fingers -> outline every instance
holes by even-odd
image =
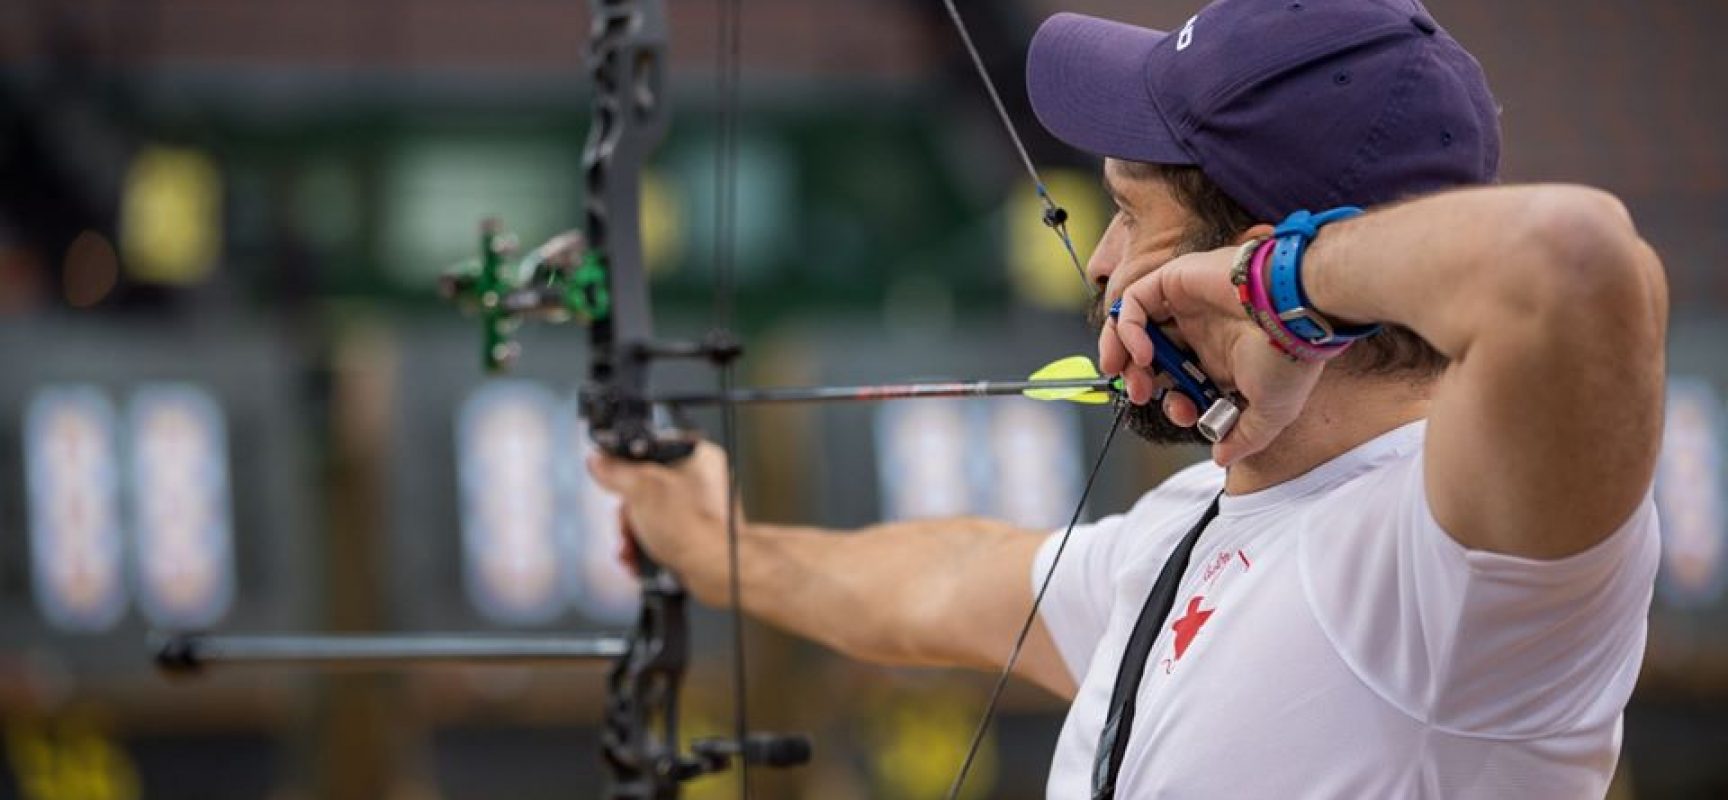
[[[1107,375],[1119,375],[1123,377],[1129,400],[1136,405],[1143,405],[1153,398],[1158,387],[1154,372],[1150,367],[1154,345],[1145,330],[1145,310],[1123,298],[1118,318],[1107,320],[1099,337],[1099,359],[1101,371]]]
[[[725,449],[714,442],[705,439],[697,442],[697,446],[692,459],[688,462],[688,468],[693,468],[704,473],[724,476],[727,470],[727,455]],[[680,465],[681,469],[686,466]]]
[[[1159,274],[1155,272],[1128,285],[1121,298],[1116,318],[1106,321],[1099,339],[1100,369],[1106,374],[1123,376],[1130,401],[1138,405],[1144,404],[1156,397],[1158,386],[1152,367],[1156,345],[1147,331],[1148,325],[1167,315],[1160,310],[1165,308],[1164,292]]]
[[[650,462],[631,461],[596,452],[589,456],[587,466],[596,483],[609,492],[626,499],[636,497],[651,489],[655,480],[667,469],[663,466]]]
[[[638,542],[629,522],[627,509],[621,505],[618,510],[620,537],[618,557],[621,563],[633,574],[640,574],[640,550]]]
[[[1192,400],[1181,392],[1170,391],[1165,394],[1162,404],[1162,410],[1164,414],[1172,423],[1185,428],[1192,427],[1197,424],[1199,417],[1199,411]]]
[[[1112,319],[1106,319],[1099,336],[1098,344],[1099,356],[1099,368],[1104,375],[1122,375],[1130,364],[1129,352],[1122,344],[1117,333],[1117,322]]]
[[[1112,321],[1106,325],[1099,337],[1100,369],[1103,374],[1123,377],[1130,400],[1137,405],[1142,405],[1156,397],[1158,390],[1165,388],[1167,383],[1152,367],[1138,363],[1138,359],[1132,356],[1117,333],[1116,323]],[[1150,342],[1150,338],[1142,327],[1136,329],[1140,337]]]
[[[1117,340],[1127,352],[1129,359],[1134,365],[1145,367],[1152,365],[1154,344],[1145,329],[1150,319],[1148,310],[1151,306],[1144,305],[1142,297],[1148,292],[1139,287],[1155,285],[1155,280],[1141,280],[1130,286],[1121,299],[1119,314],[1115,321],[1114,330]]]
[[[590,474],[597,484],[611,493],[621,495],[629,494],[638,481],[637,475],[629,469],[626,463],[598,452],[588,455],[587,466]]]

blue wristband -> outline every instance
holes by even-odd
[[[1268,268],[1268,292],[1279,321],[1292,333],[1311,344],[1321,345],[1342,344],[1371,335],[1381,330],[1379,325],[1355,326],[1336,326],[1311,307],[1302,287],[1301,272],[1302,255],[1307,245],[1324,225],[1363,214],[1362,209],[1351,206],[1342,206],[1317,214],[1302,210],[1293,213],[1277,226],[1273,234],[1275,243]]]

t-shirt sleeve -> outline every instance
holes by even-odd
[[[1105,633],[1112,610],[1114,582],[1105,578],[1113,574],[1112,564],[1118,563],[1117,551],[1123,537],[1117,535],[1123,526],[1126,515],[1116,514],[1089,524],[1075,526],[1064,548],[1061,530],[1053,531],[1039,548],[1030,577],[1033,592],[1035,597],[1049,574],[1049,584],[1039,606],[1039,615],[1053,639],[1072,677],[1077,683],[1087,672],[1093,652]],[[1063,549],[1057,561],[1058,548]]]
[[[1322,626],[1361,678],[1407,712],[1452,733],[1530,738],[1614,721],[1630,695],[1642,658],[1650,599],[1659,553],[1656,512],[1649,493],[1616,532],[1586,551],[1558,560],[1537,560],[1466,549],[1436,522],[1427,500],[1420,454],[1344,489],[1361,495],[1355,505],[1367,512],[1332,529],[1315,525],[1302,541],[1304,586]]]

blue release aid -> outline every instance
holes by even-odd
[[[1201,368],[1193,354],[1179,347],[1154,323],[1148,322],[1144,329],[1154,344],[1153,368],[1155,372],[1169,376],[1174,388],[1192,401],[1201,417],[1196,427],[1209,441],[1216,442],[1222,439],[1233,425],[1238,415],[1238,410],[1233,400],[1224,394]],[[1119,317],[1121,302],[1119,298],[1110,308],[1110,317],[1115,320]]]

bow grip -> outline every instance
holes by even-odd
[[[1149,321],[1144,328],[1154,345],[1153,366],[1155,372],[1168,376],[1174,389],[1187,397],[1201,414],[1195,427],[1207,441],[1217,443],[1227,435],[1239,416],[1239,408],[1203,371],[1192,353],[1178,346],[1154,323]],[[1110,316],[1113,320],[1119,317],[1121,302],[1119,298],[1110,307]]]

